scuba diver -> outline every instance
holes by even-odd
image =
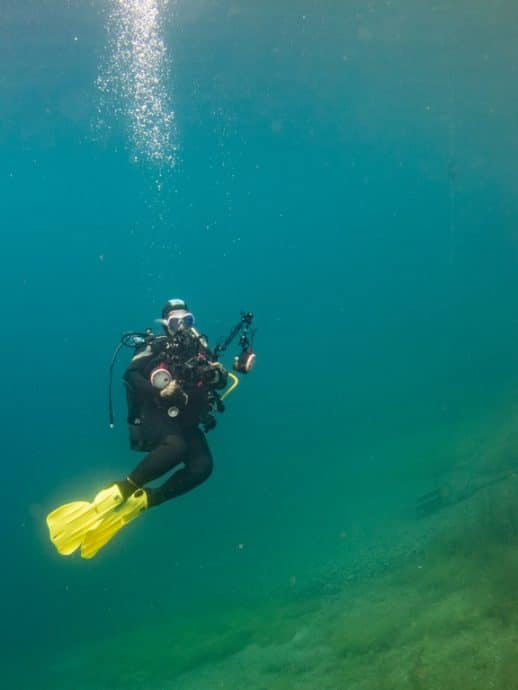
[[[163,306],[161,319],[156,320],[163,325],[164,335],[157,335],[150,331],[124,334],[114,354],[110,367],[109,410],[111,428],[113,424],[111,385],[113,368],[121,348],[125,346],[133,348],[134,354],[123,376],[126,389],[130,448],[147,454],[128,476],[97,493],[92,502],[78,501],[63,505],[49,514],[47,520],[51,540],[60,554],[69,555],[80,548],[82,558],[90,559],[127,524],[149,509],[192,490],[206,480],[212,472],[213,460],[205,434],[217,425],[213,411],[224,411],[223,399],[238,385],[237,376],[223,367],[218,358],[238,334],[241,351],[234,359],[233,370],[246,374],[253,368],[256,359],[251,345],[255,331],[251,331],[252,314],[243,312],[240,320],[231,330],[226,339],[211,352],[206,338],[194,328],[195,319],[184,300],[172,299]],[[171,475],[158,487],[147,487],[149,483],[172,471]],[[229,378],[233,383],[227,388]]]

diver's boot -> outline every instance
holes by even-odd
[[[89,559],[95,556],[99,550],[109,542],[125,525],[139,517],[148,507],[148,498],[145,489],[138,489],[116,510],[113,511],[109,514],[85,534],[81,544],[81,554],[82,558]]]
[[[105,517],[121,504],[125,498],[118,483],[111,486],[102,490],[96,495],[91,503],[84,501],[78,501],[65,504],[52,511],[46,519],[49,530],[50,538],[60,555],[70,555],[79,547],[86,533],[97,525]]]
[[[123,500],[127,500],[137,489],[142,488],[132,480],[130,476],[129,476],[122,480],[116,483],[123,497]]]

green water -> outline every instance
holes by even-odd
[[[300,690],[510,690],[517,686],[517,426],[516,116],[517,12],[512,2],[316,2],[260,3],[249,0],[112,0],[7,2],[0,7],[1,108],[3,381],[2,414],[4,485],[1,661],[6,685],[14,689],[125,690],[295,689]],[[114,374],[115,429],[107,424],[107,376],[111,355],[123,332],[153,326],[165,299],[185,297],[213,345],[229,331],[243,309],[255,312],[257,369],[243,380],[208,437],[216,467],[207,483],[135,521],[91,561],[59,557],[49,540],[44,516],[63,501],[90,500],[100,488],[130,472],[141,456],[128,450],[122,373],[130,353],[125,350]],[[423,518],[415,510],[419,497],[435,490],[438,504]]]

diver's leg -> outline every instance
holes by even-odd
[[[148,492],[149,506],[155,506],[188,492],[206,480],[211,474],[213,467],[212,455],[203,432],[197,428],[185,436],[187,443],[186,455],[184,457],[184,467],[178,470],[161,486]]]
[[[127,524],[133,520],[154,504],[153,499],[155,490],[151,488],[143,488],[148,482],[152,481],[173,469],[184,460],[188,452],[188,446],[182,431],[179,427],[165,437],[161,443],[143,459],[126,479],[116,484],[124,501],[121,507],[113,511],[104,519],[100,521],[82,537],[81,548],[81,554],[83,558],[92,558],[106,544]]]
[[[123,495],[128,496],[138,488],[144,487],[148,483],[158,478],[173,469],[179,464],[184,461],[188,451],[188,445],[181,431],[166,436],[160,444],[154,450],[147,454],[123,482],[119,482]]]

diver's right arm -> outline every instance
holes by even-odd
[[[149,345],[142,352],[138,353],[134,356],[125,372],[123,377],[129,388],[140,395],[157,397],[157,389],[151,383],[146,373],[147,368],[154,353]]]

